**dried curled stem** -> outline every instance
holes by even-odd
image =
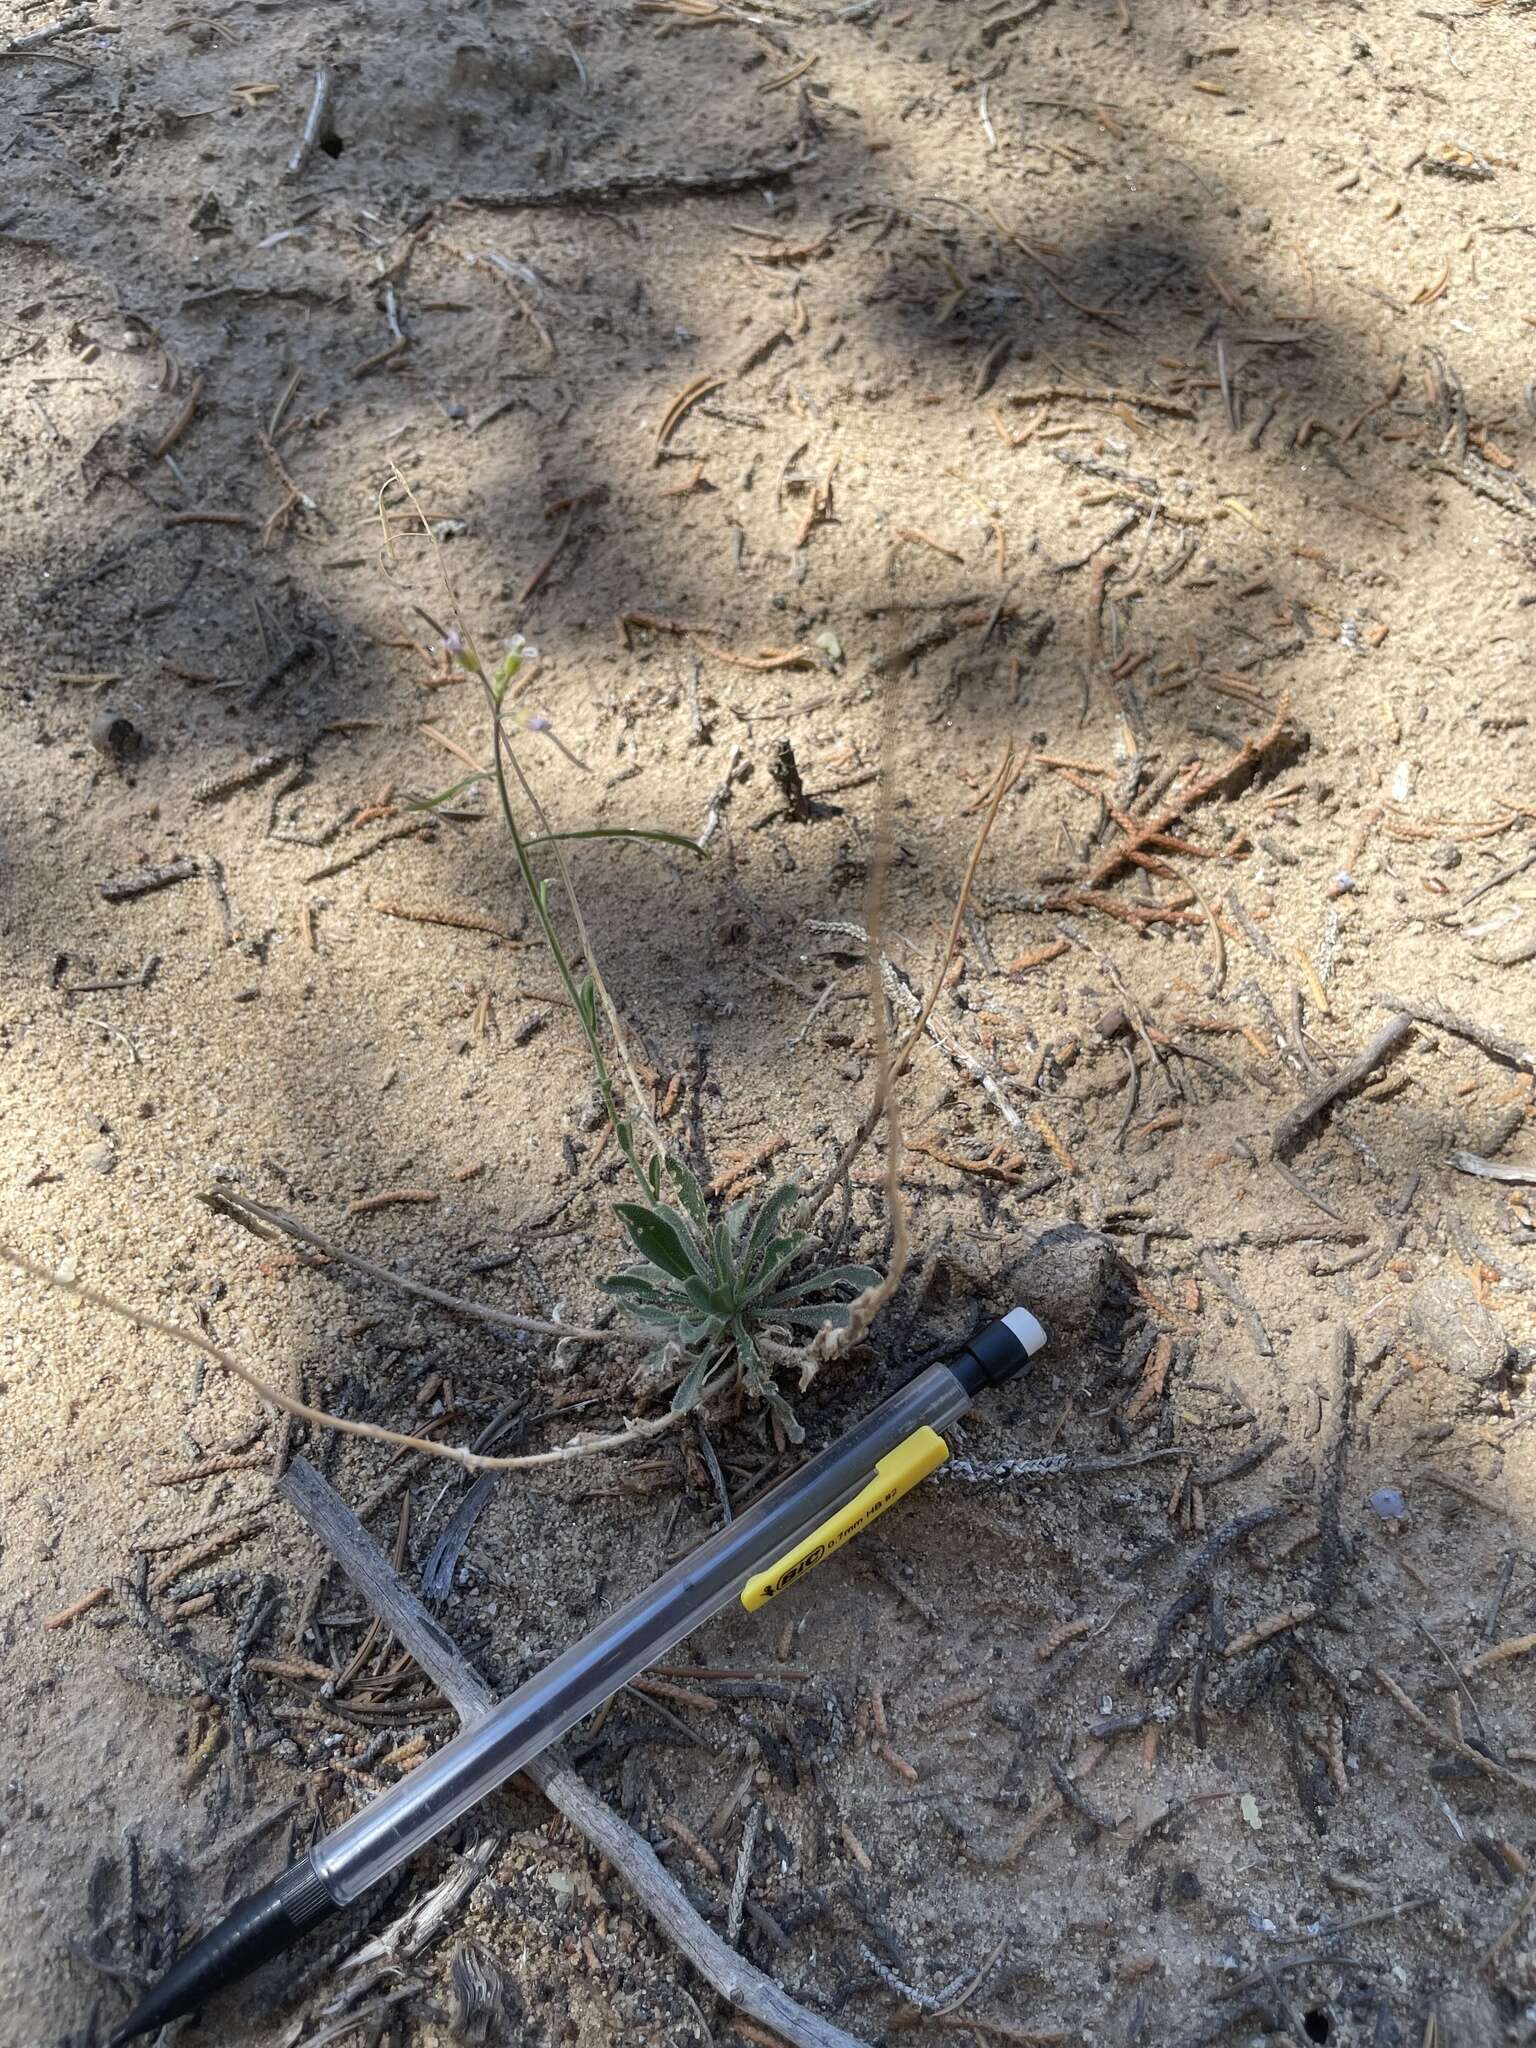
[[[931,981],[916,1019],[891,1060],[888,1074],[881,1075],[873,1102],[827,1175],[808,1196],[800,1212],[800,1221],[807,1224],[827,1201],[873,1133],[886,1106],[891,1088],[903,1073],[926,1027],[956,952],[974,878],[1002,801],[1010,788],[1014,770],[1014,754],[1010,744],[986,801],[986,810],[964,874],[942,959]],[[875,1012],[883,1027],[883,996],[879,993],[881,950],[876,923],[869,922],[869,957],[872,962]]]
[[[160,1336],[196,1349],[246,1384],[260,1399],[279,1412],[316,1426],[454,1463],[469,1472],[480,1473],[534,1469],[626,1447],[664,1433],[683,1420],[675,1411],[650,1420],[633,1422],[607,1436],[579,1437],[548,1452],[502,1457],[481,1455],[464,1446],[453,1446],[390,1429],[386,1426],[330,1414],[270,1385],[232,1353],[196,1331],[149,1314],[96,1289],[64,1279],[0,1241],[0,1260],[22,1273],[80,1301],[104,1309],[140,1331]]]
[[[915,1021],[893,1055],[890,1051],[885,996],[882,979],[884,898],[894,804],[895,692],[887,692],[882,735],[882,768],[875,852],[871,865],[867,915],[868,946],[866,956],[878,1066],[876,1091],[871,1107],[826,1180],[806,1202],[805,1216],[814,1215],[872,1133],[882,1114],[886,1120],[885,1190],[894,1234],[887,1276],[852,1302],[845,1325],[820,1330],[809,1347],[814,1360],[829,1363],[846,1355],[861,1340],[900,1284],[909,1256],[908,1220],[900,1185],[902,1138],[894,1087],[921,1038],[955,956],[976,872],[1002,801],[1013,781],[1014,753],[1008,745],[988,797],[985,812],[963,876],[944,950]]]
[[[894,1078],[889,1025],[882,973],[885,899],[893,821],[897,691],[888,683],[884,695],[875,839],[868,877],[866,923],[868,938],[865,962],[877,1063],[876,1089],[868,1118],[870,1130],[883,1112],[886,1120],[885,1192],[892,1225],[892,1252],[886,1277],[863,1292],[851,1303],[845,1323],[819,1329],[807,1349],[816,1365],[841,1359],[864,1337],[877,1314],[892,1297],[904,1273],[909,1254],[908,1219],[901,1188],[902,1134],[899,1114],[891,1091]]]
[[[977,870],[1001,803],[1012,784],[1015,762],[1011,743],[1006,749],[993,786],[988,796],[985,814],[966,867],[941,962],[916,1020],[901,1047],[894,1062],[893,1079],[901,1073],[927,1024],[957,950],[964,917]]]

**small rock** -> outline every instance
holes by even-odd
[[[541,43],[521,41],[512,45],[504,60],[516,83],[529,92],[549,92],[577,82],[579,75],[575,58],[570,52]]]
[[[1407,1308],[1405,1329],[1411,1343],[1434,1362],[1481,1386],[1500,1375],[1510,1355],[1510,1342],[1496,1316],[1480,1302],[1473,1283],[1464,1273],[1443,1267],[1415,1287]]]
[[[104,1141],[85,1148],[80,1157],[80,1163],[86,1170],[104,1174],[111,1173],[115,1168],[117,1157],[115,1149],[109,1142]]]
[[[103,758],[120,763],[138,752],[142,745],[142,734],[130,719],[119,713],[104,710],[93,722],[90,733],[91,745]]]
[[[1429,848],[1427,858],[1429,865],[1434,868],[1444,870],[1453,870],[1461,864],[1462,856],[1455,844],[1447,841],[1436,843]]]
[[[232,232],[232,225],[216,193],[210,191],[203,198],[190,217],[188,224],[194,232],[208,238],[226,235]]]
[[[1113,1242],[1103,1235],[1078,1224],[1063,1222],[1041,1230],[1024,1230],[1022,1244],[1004,1264],[995,1284],[995,1296],[1026,1305],[1044,1323],[1054,1341],[1064,1345],[1090,1331],[1101,1312],[1114,1284],[1123,1271]]]

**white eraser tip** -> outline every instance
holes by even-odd
[[[1031,1356],[1043,1348],[1048,1340],[1048,1333],[1038,1319],[1024,1307],[1015,1307],[1002,1318],[1004,1324]]]

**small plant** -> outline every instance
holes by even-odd
[[[683,1369],[671,1406],[682,1413],[737,1374],[750,1392],[770,1405],[793,1441],[804,1433],[772,1374],[773,1364],[807,1363],[806,1353],[786,1342],[797,1332],[843,1327],[850,1317],[844,1294],[858,1294],[880,1281],[874,1270],[859,1266],[802,1270],[812,1237],[789,1220],[801,1192],[793,1180],[778,1185],[764,1199],[739,1201],[714,1218],[695,1174],[670,1153],[642,1106],[634,1118],[622,1109],[605,1048],[604,1021],[637,1105],[645,1102],[614,1006],[597,967],[563,849],[571,841],[614,838],[658,841],[703,854],[696,841],[655,829],[595,827],[554,832],[511,744],[508,688],[538,657],[516,638],[489,670],[467,635],[456,631],[445,640],[445,652],[485,688],[492,719],[493,763],[426,802],[442,805],[473,781],[493,780],[523,884],[588,1047],[599,1095],[621,1153],[640,1186],[641,1200],[615,1204],[615,1213],[643,1263],[600,1281],[601,1288],[653,1337],[659,1352]],[[546,848],[554,860],[587,969],[577,977],[552,911],[551,881],[536,873],[531,856]],[[514,780],[541,828],[535,836],[521,830],[512,798]],[[520,731],[549,733],[548,719],[518,714]]]
[[[672,1400],[674,1410],[687,1410],[699,1400],[712,1369],[733,1350],[747,1388],[774,1408],[791,1440],[800,1441],[804,1433],[768,1369],[784,1338],[798,1329],[846,1325],[849,1309],[837,1296],[876,1285],[880,1276],[868,1267],[848,1266],[794,1273],[811,1239],[788,1220],[801,1192],[793,1180],[781,1184],[759,1202],[746,1197],[712,1220],[700,1183],[685,1165],[669,1156],[664,1165],[682,1206],[678,1210],[657,1199],[616,1205],[615,1212],[643,1262],[599,1284],[688,1366]]]

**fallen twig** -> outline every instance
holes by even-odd
[[[1398,1044],[1411,1033],[1414,1024],[1408,1015],[1398,1014],[1372,1038],[1362,1052],[1328,1079],[1279,1120],[1272,1135],[1271,1152],[1277,1156],[1287,1151],[1319,1116],[1337,1100],[1364,1081]]]
[[[806,166],[808,160],[798,155],[765,159],[755,164],[696,171],[639,172],[535,186],[456,194],[459,205],[501,209],[542,208],[666,199],[681,194],[731,192],[787,176]]]
[[[316,73],[310,109],[299,141],[288,162],[288,176],[295,178],[301,175],[314,151],[322,143],[329,127],[334,75],[328,67],[321,67]]]
[[[1416,1021],[1461,1037],[1479,1046],[1493,1057],[1536,1075],[1536,1052],[1472,1019],[1457,1016],[1435,1006],[1409,1003],[1390,996],[1380,996],[1375,999],[1379,1006],[1395,1011]]]
[[[1057,401],[1113,405],[1124,404],[1158,412],[1178,418],[1190,419],[1195,416],[1194,406],[1182,401],[1120,387],[1080,387],[1064,385],[1048,385],[1008,394],[1008,402],[1017,406],[1039,405]]]
[[[1013,754],[1010,746],[989,800],[962,882],[944,953],[910,1031],[893,1054],[886,1088],[877,1088],[875,1099],[827,1175],[808,1196],[799,1213],[804,1222],[815,1217],[872,1134],[882,1114],[889,1089],[899,1079],[924,1032],[954,956],[977,868],[1002,800],[1013,780]],[[870,950],[879,963],[879,947],[871,942]]]
[[[95,25],[88,9],[80,9],[47,27],[12,39],[3,46],[3,55],[14,55],[36,49],[57,39]]]
[[[1536,1792],[1536,1781],[1527,1779],[1441,1728],[1416,1704],[1393,1678],[1376,1664],[1367,1664],[1368,1671],[1433,1745],[1471,1765],[1485,1775],[1498,1781],[1528,1792]]]
[[[1498,479],[1481,466],[1474,466],[1470,460],[1459,466],[1447,461],[1427,460],[1422,465],[1425,469],[1448,477],[1513,515],[1529,519],[1536,518],[1536,509],[1525,501],[1518,488],[1521,479],[1514,479],[1514,494]]]
[[[1140,820],[1134,834],[1104,854],[1089,873],[1088,887],[1097,889],[1135,854],[1141,853],[1169,829],[1189,807],[1218,792],[1236,774],[1257,764],[1277,741],[1287,722],[1290,701],[1287,695],[1280,700],[1271,724],[1256,738],[1247,739],[1218,769],[1189,783],[1149,817]]]
[[[723,376],[706,373],[694,379],[678,393],[666,410],[657,431],[653,460],[659,461],[676,429],[693,405],[726,382]]]
[[[828,1324],[814,1336],[810,1346],[812,1357],[821,1362],[836,1361],[862,1339],[903,1278],[909,1254],[908,1219],[901,1187],[902,1139],[900,1117],[890,1091],[898,1068],[893,1060],[882,975],[885,892],[893,830],[895,748],[899,730],[896,688],[887,684],[884,693],[876,834],[869,870],[867,918],[869,930],[866,963],[878,1076],[868,1118],[872,1124],[883,1112],[886,1122],[885,1194],[892,1227],[892,1252],[885,1277],[866,1289],[852,1303],[842,1326]],[[956,934],[952,929],[949,948],[952,952]],[[995,801],[988,815],[988,826],[996,809]]]
[[[66,1627],[110,1597],[110,1587],[104,1584],[92,1589],[62,1609],[45,1618],[41,1626],[48,1631]]]
[[[802,2008],[771,1979],[743,1958],[706,1924],[648,1845],[569,1768],[558,1749],[550,1749],[524,1766],[524,1771],[562,1815],[623,1878],[664,1933],[721,1997],[798,2048],[865,2048],[858,2038]],[[349,1576],[384,1626],[407,1648],[467,1726],[481,1720],[496,1704],[496,1694],[393,1572],[357,1518],[321,1476],[299,1458],[282,1481],[279,1489]]]
[[[501,939],[510,938],[507,921],[490,914],[396,901],[375,901],[370,906],[375,913],[399,919],[487,933]]]
[[[702,629],[687,622],[668,619],[644,612],[630,611],[622,615],[618,625],[627,647],[630,628],[638,627],[688,638],[703,653],[728,665],[753,672],[769,672],[782,669],[814,666],[813,656],[803,648],[769,648],[754,656],[745,655],[724,647],[709,638]]]
[[[185,402],[169,426],[153,445],[151,453],[153,459],[159,461],[175,446],[189,427],[195,417],[206,387],[206,379],[200,375],[195,378]]]
[[[1302,1625],[1315,1617],[1318,1611],[1315,1603],[1305,1602],[1279,1614],[1270,1617],[1228,1643],[1222,1652],[1224,1659],[1234,1659],[1249,1652],[1267,1642],[1277,1635]]]
[[[586,1342],[613,1342],[616,1333],[553,1323],[543,1319],[520,1317],[514,1313],[451,1294],[381,1266],[320,1236],[286,1212],[230,1190],[220,1188],[198,1198],[217,1215],[222,1215],[267,1238],[279,1232],[321,1253],[324,1257],[401,1291],[433,1302],[451,1312],[488,1323],[536,1335],[556,1335]],[[398,1191],[409,1200],[413,1191]]]
[[[1274,1347],[1255,1308],[1230,1276],[1210,1252],[1206,1251],[1200,1257],[1201,1268],[1213,1286],[1222,1294],[1245,1321],[1256,1352],[1263,1357],[1273,1357]]]
[[[1,1242],[0,1261],[68,1295],[114,1314],[136,1328],[194,1348],[239,1379],[272,1408],[314,1426],[356,1436],[451,1462],[472,1473],[532,1469],[562,1463],[590,1454],[599,1454],[653,1438],[676,1426],[684,1418],[677,1410],[649,1420],[631,1422],[621,1431],[598,1437],[578,1437],[551,1451],[511,1457],[494,1457],[352,1418],[336,1416],[273,1387],[236,1356],[198,1332],[148,1314],[98,1290],[65,1280]]]
[[[1468,1660],[1462,1667],[1462,1676],[1470,1676],[1498,1664],[1536,1652],[1536,1632],[1518,1637],[1508,1638]]]
[[[355,866],[391,844],[401,840],[433,832],[436,822],[430,817],[393,825],[366,844],[351,851],[325,866],[306,875],[303,879],[307,886],[331,878]]]
[[[100,884],[98,892],[106,902],[124,902],[195,877],[200,873],[198,861],[185,857],[163,865],[143,869],[131,874],[110,879]]]
[[[532,297],[521,287],[520,279],[536,282],[524,267],[515,265],[496,251],[472,251],[455,249],[471,268],[481,263],[493,269],[524,320],[534,331],[544,352],[546,368],[558,359],[558,350],[546,323],[540,317]],[[564,533],[547,558],[545,568],[539,572],[538,581],[542,580],[565,538]],[[517,600],[525,602],[532,590],[526,587]]]
[[[1525,1888],[1516,1902],[1515,1908],[1504,1928],[1487,1950],[1482,1959],[1485,1969],[1495,1962],[1514,1938],[1536,1901],[1536,1880],[1532,1880]]]
[[[285,751],[270,751],[252,758],[242,765],[224,774],[206,777],[194,786],[190,794],[194,802],[208,804],[221,802],[231,795],[248,789],[293,761],[293,755]]]

